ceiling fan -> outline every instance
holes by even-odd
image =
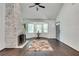
[[[46,7],[39,4],[41,3],[34,3],[34,5],[30,6],[29,7],[29,8],[37,6],[39,6],[37,7],[36,8],[37,12],[38,10],[38,7],[42,7],[40,8],[44,8]]]

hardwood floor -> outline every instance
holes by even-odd
[[[79,51],[77,51],[63,43],[55,39],[45,39],[43,40],[47,40],[50,44],[53,49],[53,51],[28,51],[27,49],[27,45],[23,48],[14,48],[16,49],[13,48],[9,48],[11,49],[7,48],[1,51],[0,52],[0,56],[79,56]],[[41,38],[40,40],[42,40]]]

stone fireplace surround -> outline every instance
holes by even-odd
[[[26,43],[27,42],[24,43],[20,46],[18,46],[18,37],[19,35],[24,33],[24,31],[22,30],[24,30],[23,26],[21,22],[22,19],[21,14],[21,8],[19,3],[6,3],[5,6],[5,41],[6,47],[4,48],[22,48]]]

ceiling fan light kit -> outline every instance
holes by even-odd
[[[37,6],[36,8],[37,12],[39,10],[38,7],[43,8],[44,8],[46,7],[39,4],[41,3],[34,3],[34,5],[28,7],[31,8]]]

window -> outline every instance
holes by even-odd
[[[43,24],[43,32],[46,33],[48,32],[48,24]]]
[[[34,24],[28,24],[28,33],[34,33]]]
[[[37,33],[39,33],[37,32],[42,33],[42,25],[41,24],[37,24],[35,27],[36,34]]]
[[[48,33],[48,24],[46,23],[40,23],[36,24],[38,23],[34,24],[30,23],[26,25],[29,25],[27,27],[28,31],[26,32],[31,33],[38,33],[39,30],[39,33]]]

